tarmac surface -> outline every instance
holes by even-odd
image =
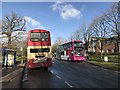
[[[116,72],[109,70],[101,68],[97,66],[92,65],[86,62],[73,62],[65,61],[55,60],[54,58],[53,62],[53,66],[51,67],[47,70],[43,68],[39,68],[31,70],[29,70],[25,69],[24,76],[22,84],[22,88],[118,88],[118,79],[119,77],[118,72]]]

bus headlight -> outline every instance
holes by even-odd
[[[74,54],[74,51],[71,51],[71,54]]]

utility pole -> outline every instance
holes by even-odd
[[[23,64],[23,47],[21,47],[20,51],[22,52],[22,56],[20,57],[22,57],[21,64]]]
[[[24,44],[24,40],[22,39],[24,39],[24,35],[21,35],[25,33],[23,32],[21,33],[20,34],[21,37],[19,38],[23,41],[21,41],[22,43],[21,42],[22,45],[20,49],[20,50],[22,54],[22,58],[21,63],[22,65],[24,60],[23,61],[24,56],[23,58],[24,48],[23,49],[24,45],[23,44]]]

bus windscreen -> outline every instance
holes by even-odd
[[[83,47],[83,43],[81,42],[74,42],[74,47]]]

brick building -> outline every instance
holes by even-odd
[[[120,53],[120,40],[117,40],[117,37],[105,38],[98,38],[92,37],[89,42],[89,46],[88,51],[91,52],[101,52],[101,48],[102,46],[102,52],[105,53],[117,53],[115,52],[119,53],[118,52]],[[102,44],[101,46],[100,40],[101,40]]]

